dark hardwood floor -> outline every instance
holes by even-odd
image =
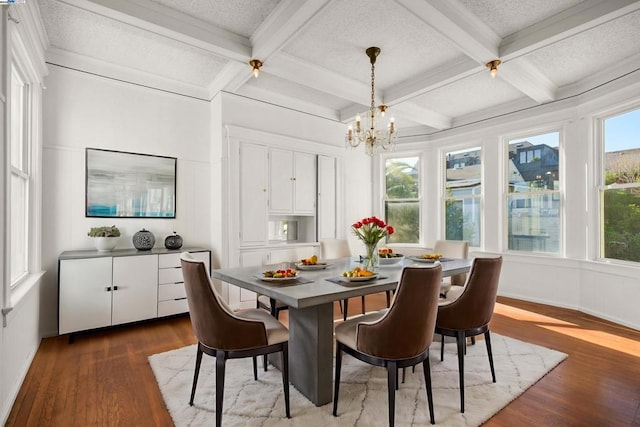
[[[163,401],[147,359],[149,355],[181,347],[195,342],[188,316],[172,318],[78,335],[74,344],[68,344],[66,336],[44,339],[41,344],[7,421],[7,426],[169,426],[172,422]],[[640,332],[575,311],[499,297],[491,327],[493,332],[552,348],[570,354],[566,360],[485,424],[494,426],[640,426]],[[367,310],[373,310],[385,307],[384,294],[367,297]],[[359,298],[350,299],[350,314],[360,313]],[[338,320],[341,315],[336,305],[335,315]],[[287,316],[285,311],[280,319],[287,323]]]

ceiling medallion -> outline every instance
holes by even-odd
[[[371,99],[368,126],[366,130],[362,129],[360,114],[355,118],[355,125],[349,125],[345,138],[346,146],[349,148],[359,147],[360,143],[365,143],[365,151],[368,155],[372,156],[376,154],[379,147],[385,150],[392,148],[395,144],[397,140],[397,132],[393,116],[384,130],[377,127],[380,118],[384,116],[388,106],[384,104],[379,105],[376,109],[375,102],[375,62],[381,50],[377,47],[369,47],[365,52],[370,59],[371,67]]]

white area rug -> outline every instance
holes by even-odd
[[[332,404],[316,407],[294,388],[290,387],[291,419],[284,418],[284,399],[280,371],[271,366],[266,374],[259,365],[258,381],[254,381],[251,358],[227,361],[225,384],[223,426],[379,426],[387,425],[388,415],[386,370],[364,364],[348,355],[344,355],[337,417],[331,416]],[[433,342],[430,356],[436,425],[451,426],[478,426],[516,398],[568,356],[552,350],[492,333],[492,345],[497,383],[492,383],[485,342],[479,339],[476,345],[468,345],[465,361],[465,414],[460,413],[456,343],[446,343],[444,363],[439,361],[440,343]],[[204,355],[193,408],[188,405],[195,362],[196,347],[194,345],[148,357],[168,409],[176,426],[208,426],[215,424],[215,358]],[[418,366],[414,374],[408,368],[405,381],[396,393],[396,426],[430,425],[422,367]]]

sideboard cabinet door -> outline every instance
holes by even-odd
[[[103,327],[111,325],[112,289],[112,257],[103,257],[102,258],[80,259],[61,260],[59,268],[60,279],[59,298],[59,333],[62,334]]]
[[[122,324],[157,317],[158,285],[158,255],[144,255],[142,256],[118,257],[113,258],[113,298],[112,325]]]

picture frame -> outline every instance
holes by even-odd
[[[177,158],[146,154],[91,148],[85,148],[85,217],[122,218],[176,218],[176,194]]]

